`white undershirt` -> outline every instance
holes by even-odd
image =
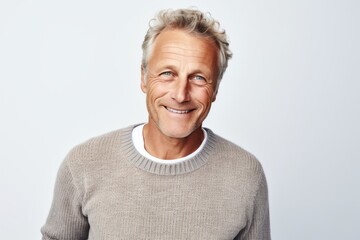
[[[144,146],[143,132],[143,128],[144,124],[137,126],[133,129],[132,134],[132,140],[137,151],[142,155],[152,161],[163,164],[174,164],[185,161],[193,157],[200,152],[203,148],[208,138],[207,133],[204,129],[202,129],[204,133],[204,138],[200,146],[195,151],[188,155],[184,157],[176,159],[168,160],[160,159],[153,156],[149,154],[146,150]]]

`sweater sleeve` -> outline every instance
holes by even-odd
[[[87,239],[89,230],[89,225],[87,219],[87,217],[82,214],[81,195],[75,185],[73,177],[67,162],[66,159],[61,165],[58,172],[55,187],[52,205],[47,219],[45,225],[41,228],[42,240],[55,240],[59,239],[64,240],[78,240]]]
[[[255,196],[254,201],[251,218],[248,222],[249,225],[242,231],[238,235],[234,240],[271,240],[270,227],[269,210],[268,191],[266,179],[264,174],[262,170],[259,183],[257,191]]]

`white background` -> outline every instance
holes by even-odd
[[[172,1],[168,0],[146,1],[132,0],[125,4],[121,1],[49,0],[0,0],[0,239],[40,239],[40,228],[44,223],[50,207],[56,173],[62,159],[73,146],[91,137],[135,123],[146,121],[145,97],[140,90],[140,76],[141,44],[150,18],[160,9],[195,6],[204,11],[209,11],[227,31],[234,56],[225,75],[216,101],[205,125],[224,137],[238,144],[256,155],[262,163],[267,175],[270,197],[272,238],[279,240],[359,239],[360,193],[360,126],[360,70],[360,23],[360,2],[353,0],[322,0]]]

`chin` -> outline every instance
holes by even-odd
[[[160,127],[161,131],[165,136],[173,138],[185,138],[192,134],[195,130],[197,128],[186,127],[188,128],[174,127]]]

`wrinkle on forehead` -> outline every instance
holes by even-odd
[[[207,55],[208,52],[194,49],[191,49],[183,47],[175,46],[171,44],[169,44],[164,46],[163,46],[159,49],[161,53],[173,54],[178,55],[182,54],[186,56],[194,57],[199,58],[203,58],[204,55]]]
[[[185,53],[190,52],[194,52],[194,47],[195,45],[198,49],[202,48],[209,49],[213,48],[217,49],[217,45],[211,40],[207,38],[190,34],[182,30],[173,29],[171,30],[166,30],[160,33],[157,37],[154,42],[153,48],[159,47],[164,49],[169,48],[177,48]],[[205,51],[195,50],[200,53],[202,53]],[[199,40],[194,42],[194,39]],[[188,46],[189,48],[184,47]],[[179,46],[182,45],[183,47]]]

